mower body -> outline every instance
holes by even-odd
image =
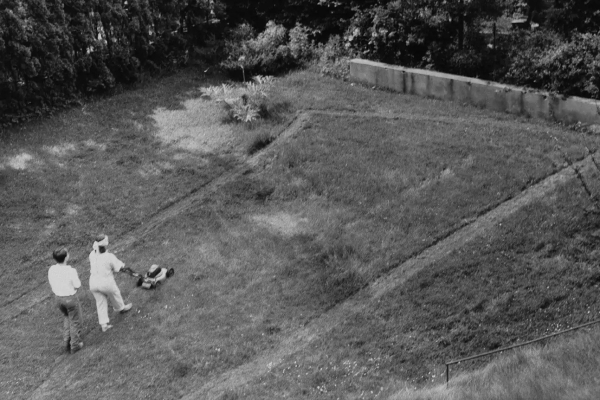
[[[147,273],[142,276],[138,279],[137,285],[142,287],[146,289],[153,289],[160,285],[163,281],[170,277],[174,274],[174,269],[161,268],[155,265],[153,265]]]

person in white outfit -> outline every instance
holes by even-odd
[[[67,264],[69,260],[70,256],[66,248],[62,247],[57,249],[53,253],[53,257],[57,263],[50,267],[48,271],[48,279],[52,290],[55,295],[55,303],[63,315],[63,338],[67,351],[74,353],[78,351],[83,347],[82,334],[82,315],[80,302],[76,292],[80,288],[81,283],[76,269]]]
[[[104,333],[113,326],[109,325],[108,306],[109,300],[114,310],[123,313],[129,311],[132,307],[131,303],[125,304],[114,278],[114,272],[121,272],[130,271],[130,269],[125,267],[125,264],[114,255],[106,250],[109,242],[107,235],[101,234],[96,239],[93,245],[93,249],[89,256],[91,272],[89,282],[91,291],[96,301],[98,320]]]

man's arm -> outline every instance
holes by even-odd
[[[113,254],[111,252],[110,256],[111,260],[110,262],[112,271],[115,272],[123,272],[127,273],[128,272],[125,268],[125,263],[119,259]]]
[[[134,276],[136,277],[140,275],[131,269],[131,268],[124,266],[118,271],[121,272],[129,274],[128,275]]]

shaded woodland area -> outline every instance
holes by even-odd
[[[223,69],[234,79],[242,80],[255,75],[279,74],[295,68],[316,65],[321,73],[343,78],[347,72],[347,59],[357,57],[410,67],[423,68],[532,87],[566,95],[600,98],[600,3],[593,0],[379,0],[282,0],[278,1],[190,0],[5,0],[0,3],[0,126],[14,124],[78,102],[90,94],[107,93],[155,75],[176,70],[191,63],[200,68]]]

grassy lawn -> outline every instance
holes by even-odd
[[[178,399],[219,376],[281,345],[282,341],[402,263],[527,187],[598,148],[600,139],[542,122],[538,123],[452,104],[378,91],[301,72],[282,78],[272,100],[279,117],[247,129],[235,124],[224,124],[219,106],[199,98],[199,86],[211,83],[190,71],[4,134],[0,154],[2,257],[15,263],[0,272],[7,283],[0,305],[8,303],[27,290],[50,291],[45,282],[52,249],[66,243],[75,255],[73,265],[87,279],[87,255],[93,234],[103,230],[115,242],[179,199],[202,190],[204,184],[246,163],[253,138],[280,133],[297,110],[324,110],[334,115],[314,114],[304,128],[263,156],[263,162],[230,180],[117,255],[140,272],[154,263],[175,268],[177,274],[157,291],[143,291],[127,276],[117,277],[124,295],[135,304],[131,313],[112,317],[116,327],[105,334],[99,332],[92,295],[84,293],[86,348],[75,356],[61,356],[60,317],[49,300],[2,324],[0,383],[3,397],[28,398],[40,385],[39,398],[145,398]],[[596,242],[596,219],[585,213],[590,201],[577,183],[511,218],[494,232],[410,279],[401,289],[394,291],[311,344],[305,351],[290,356],[256,384],[227,392],[224,398],[369,398],[386,395],[402,381],[414,386],[437,381],[444,360],[531,338],[585,319],[598,312],[588,282],[595,276],[586,255]]]
[[[296,398],[307,392],[316,398],[388,398],[390,392],[405,387],[412,388],[445,383],[444,362],[530,340],[600,318],[600,303],[596,295],[600,282],[600,274],[596,265],[599,254],[593,251],[599,243],[600,223],[586,211],[592,205],[586,193],[575,183],[562,188],[554,198],[532,204],[506,220],[493,232],[467,245],[461,250],[412,277],[400,288],[389,293],[319,340],[301,353],[289,358],[252,391],[244,392],[242,398]],[[529,363],[530,375],[543,373],[534,369],[535,360],[518,363],[513,359],[507,367],[503,362],[493,370],[504,370],[506,379],[499,388],[483,383],[494,375],[491,371],[476,379],[478,390],[473,390],[472,379],[459,379],[462,385],[453,398],[520,398],[514,393],[525,393],[527,388],[511,391],[514,385],[509,379],[518,380],[518,366]],[[451,377],[486,364],[490,359],[485,358],[451,367]],[[436,396],[429,392],[407,391],[402,399],[422,398],[445,399],[448,394],[441,387]],[[566,398],[553,396],[551,379],[543,379],[542,389],[529,398]],[[572,374],[583,385],[593,383],[593,376]],[[582,357],[596,358],[593,347],[587,352],[579,346]],[[492,390],[496,390],[497,397],[488,397]],[[461,396],[472,391],[472,397]]]
[[[468,373],[464,373],[454,379],[449,389],[442,385],[417,391],[411,390],[401,390],[392,396],[389,400],[433,400],[442,399],[451,400],[531,398],[556,399],[574,398],[579,399],[588,399],[595,398],[600,389],[597,377],[597,371],[600,365],[600,351],[598,347],[600,336],[598,328],[588,332],[580,332],[572,337],[568,335],[548,346],[536,346],[510,352],[487,365],[485,368]]]
[[[240,159],[236,155],[241,149],[239,127],[222,125],[219,107],[198,98],[199,94],[190,89],[205,83],[204,79],[189,73],[167,78],[155,84],[86,105],[54,117],[5,132],[0,137],[0,181],[3,185],[0,200],[1,241],[0,256],[12,262],[12,268],[1,272],[7,288],[0,295],[0,304],[5,304],[47,280],[44,274],[39,274],[39,263],[49,263],[49,250],[63,244],[72,247],[74,260],[85,260],[89,245],[97,231],[107,231],[115,238],[137,227],[155,213],[231,168]],[[196,113],[186,113],[186,105],[194,108]]]

